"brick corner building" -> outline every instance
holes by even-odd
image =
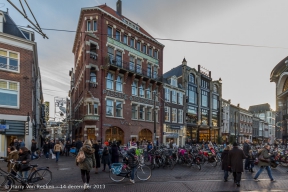
[[[161,113],[163,102],[157,98],[162,98],[162,83],[159,78],[163,73],[163,52],[164,46],[156,40],[140,26],[122,15],[122,1],[117,1],[117,12],[106,5],[107,4],[94,7],[82,8],[79,19],[76,36],[74,42],[73,51],[75,58],[74,68],[70,71],[71,81],[71,88],[69,92],[71,103],[71,111],[72,137],[75,139],[89,139],[105,141],[114,139],[118,141],[122,144],[126,144],[131,139],[140,140],[145,139],[150,141],[153,139],[154,127],[154,119],[153,119],[154,105],[153,96],[156,92],[156,123],[157,137],[161,136],[162,128],[162,120]]]

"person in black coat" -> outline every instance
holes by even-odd
[[[80,140],[79,138],[78,140],[75,144],[76,148],[76,153],[77,155],[80,149],[83,145],[83,144]]]
[[[249,144],[250,140],[248,139],[246,139],[244,144],[243,147],[243,151],[246,157],[247,157],[245,161],[245,170],[250,170],[249,163],[249,158],[248,157],[250,149],[251,151],[251,146]]]
[[[95,150],[94,154],[95,153],[96,166],[95,167],[95,174],[98,174],[98,168],[100,168],[100,156],[99,152],[100,148],[99,141],[97,142],[96,140],[94,144],[93,143],[93,147]]]
[[[230,148],[231,147],[227,146],[226,147],[222,153],[221,156],[222,165],[222,169],[224,172],[224,182],[227,182],[228,180],[228,175],[229,177],[228,173],[230,171],[231,173],[231,168],[229,168],[228,161],[228,159]]]
[[[111,167],[110,153],[109,150],[107,146],[105,146],[103,150],[102,158],[103,170],[101,171],[105,172],[106,165],[108,165],[110,171]]]
[[[65,147],[65,155],[68,156],[69,156],[69,154],[71,147],[70,141],[67,141]]]
[[[132,147],[134,148],[130,149],[127,153],[128,157],[128,165],[130,168],[131,169],[130,180],[131,183],[135,183],[134,179],[136,167],[137,167],[138,163],[137,159],[135,158],[136,154],[136,148]]]
[[[19,171],[19,175],[26,179],[28,178],[28,172],[30,168],[29,165],[30,160],[31,162],[31,157],[30,152],[26,147],[22,147],[21,149],[20,147],[19,154],[19,159],[16,161],[21,161],[21,165],[20,163],[18,167],[17,168],[18,173]]]
[[[234,183],[236,183],[237,187],[240,187],[241,176],[243,171],[243,159],[246,159],[246,157],[243,151],[244,150],[242,150],[238,148],[238,144],[235,142],[233,145],[233,149],[229,151],[228,160],[228,166],[231,167],[232,173],[233,171]]]
[[[49,143],[47,140],[43,146],[43,152],[45,155],[47,160],[48,158],[49,160],[49,152],[50,148]]]
[[[113,142],[111,149],[111,159],[112,163],[119,163],[119,155],[118,148],[116,142]]]

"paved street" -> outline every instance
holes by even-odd
[[[265,172],[259,177],[260,182],[253,181],[253,175],[250,173],[243,173],[241,187],[237,188],[231,179],[231,175],[229,182],[225,183],[223,181],[223,175],[219,165],[215,168],[205,164],[200,172],[195,168],[188,168],[184,166],[177,165],[173,170],[160,168],[160,169],[153,170],[151,179],[145,182],[141,182],[136,179],[136,184],[131,184],[128,178],[118,184],[110,180],[108,172],[96,174],[91,171],[91,180],[90,184],[94,186],[89,191],[101,190],[116,191],[169,191],[214,191],[288,191],[288,174],[286,173],[287,169],[282,167],[272,170],[273,175],[277,182],[271,183],[266,172]],[[56,163],[50,159],[48,160],[42,157],[42,158],[33,162],[36,163],[40,166],[49,166],[51,171],[53,172],[53,179],[50,187],[54,187],[53,191],[57,191],[61,192],[68,191],[83,191],[83,189],[73,189],[70,187],[78,187],[83,186],[81,179],[79,168],[75,166],[73,157],[61,157],[58,163]],[[30,189],[26,191],[45,191],[42,189],[34,190]],[[1,167],[5,167],[5,164],[1,163]]]

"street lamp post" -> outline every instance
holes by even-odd
[[[154,111],[153,115],[154,117],[154,142],[156,146],[156,91],[154,91],[153,100],[154,98]]]

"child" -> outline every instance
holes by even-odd
[[[255,159],[255,155],[254,155],[252,150],[249,150],[248,159],[249,159],[249,163],[248,167],[250,168],[249,171],[249,172],[254,173],[253,168],[254,168],[254,164],[256,157]]]

